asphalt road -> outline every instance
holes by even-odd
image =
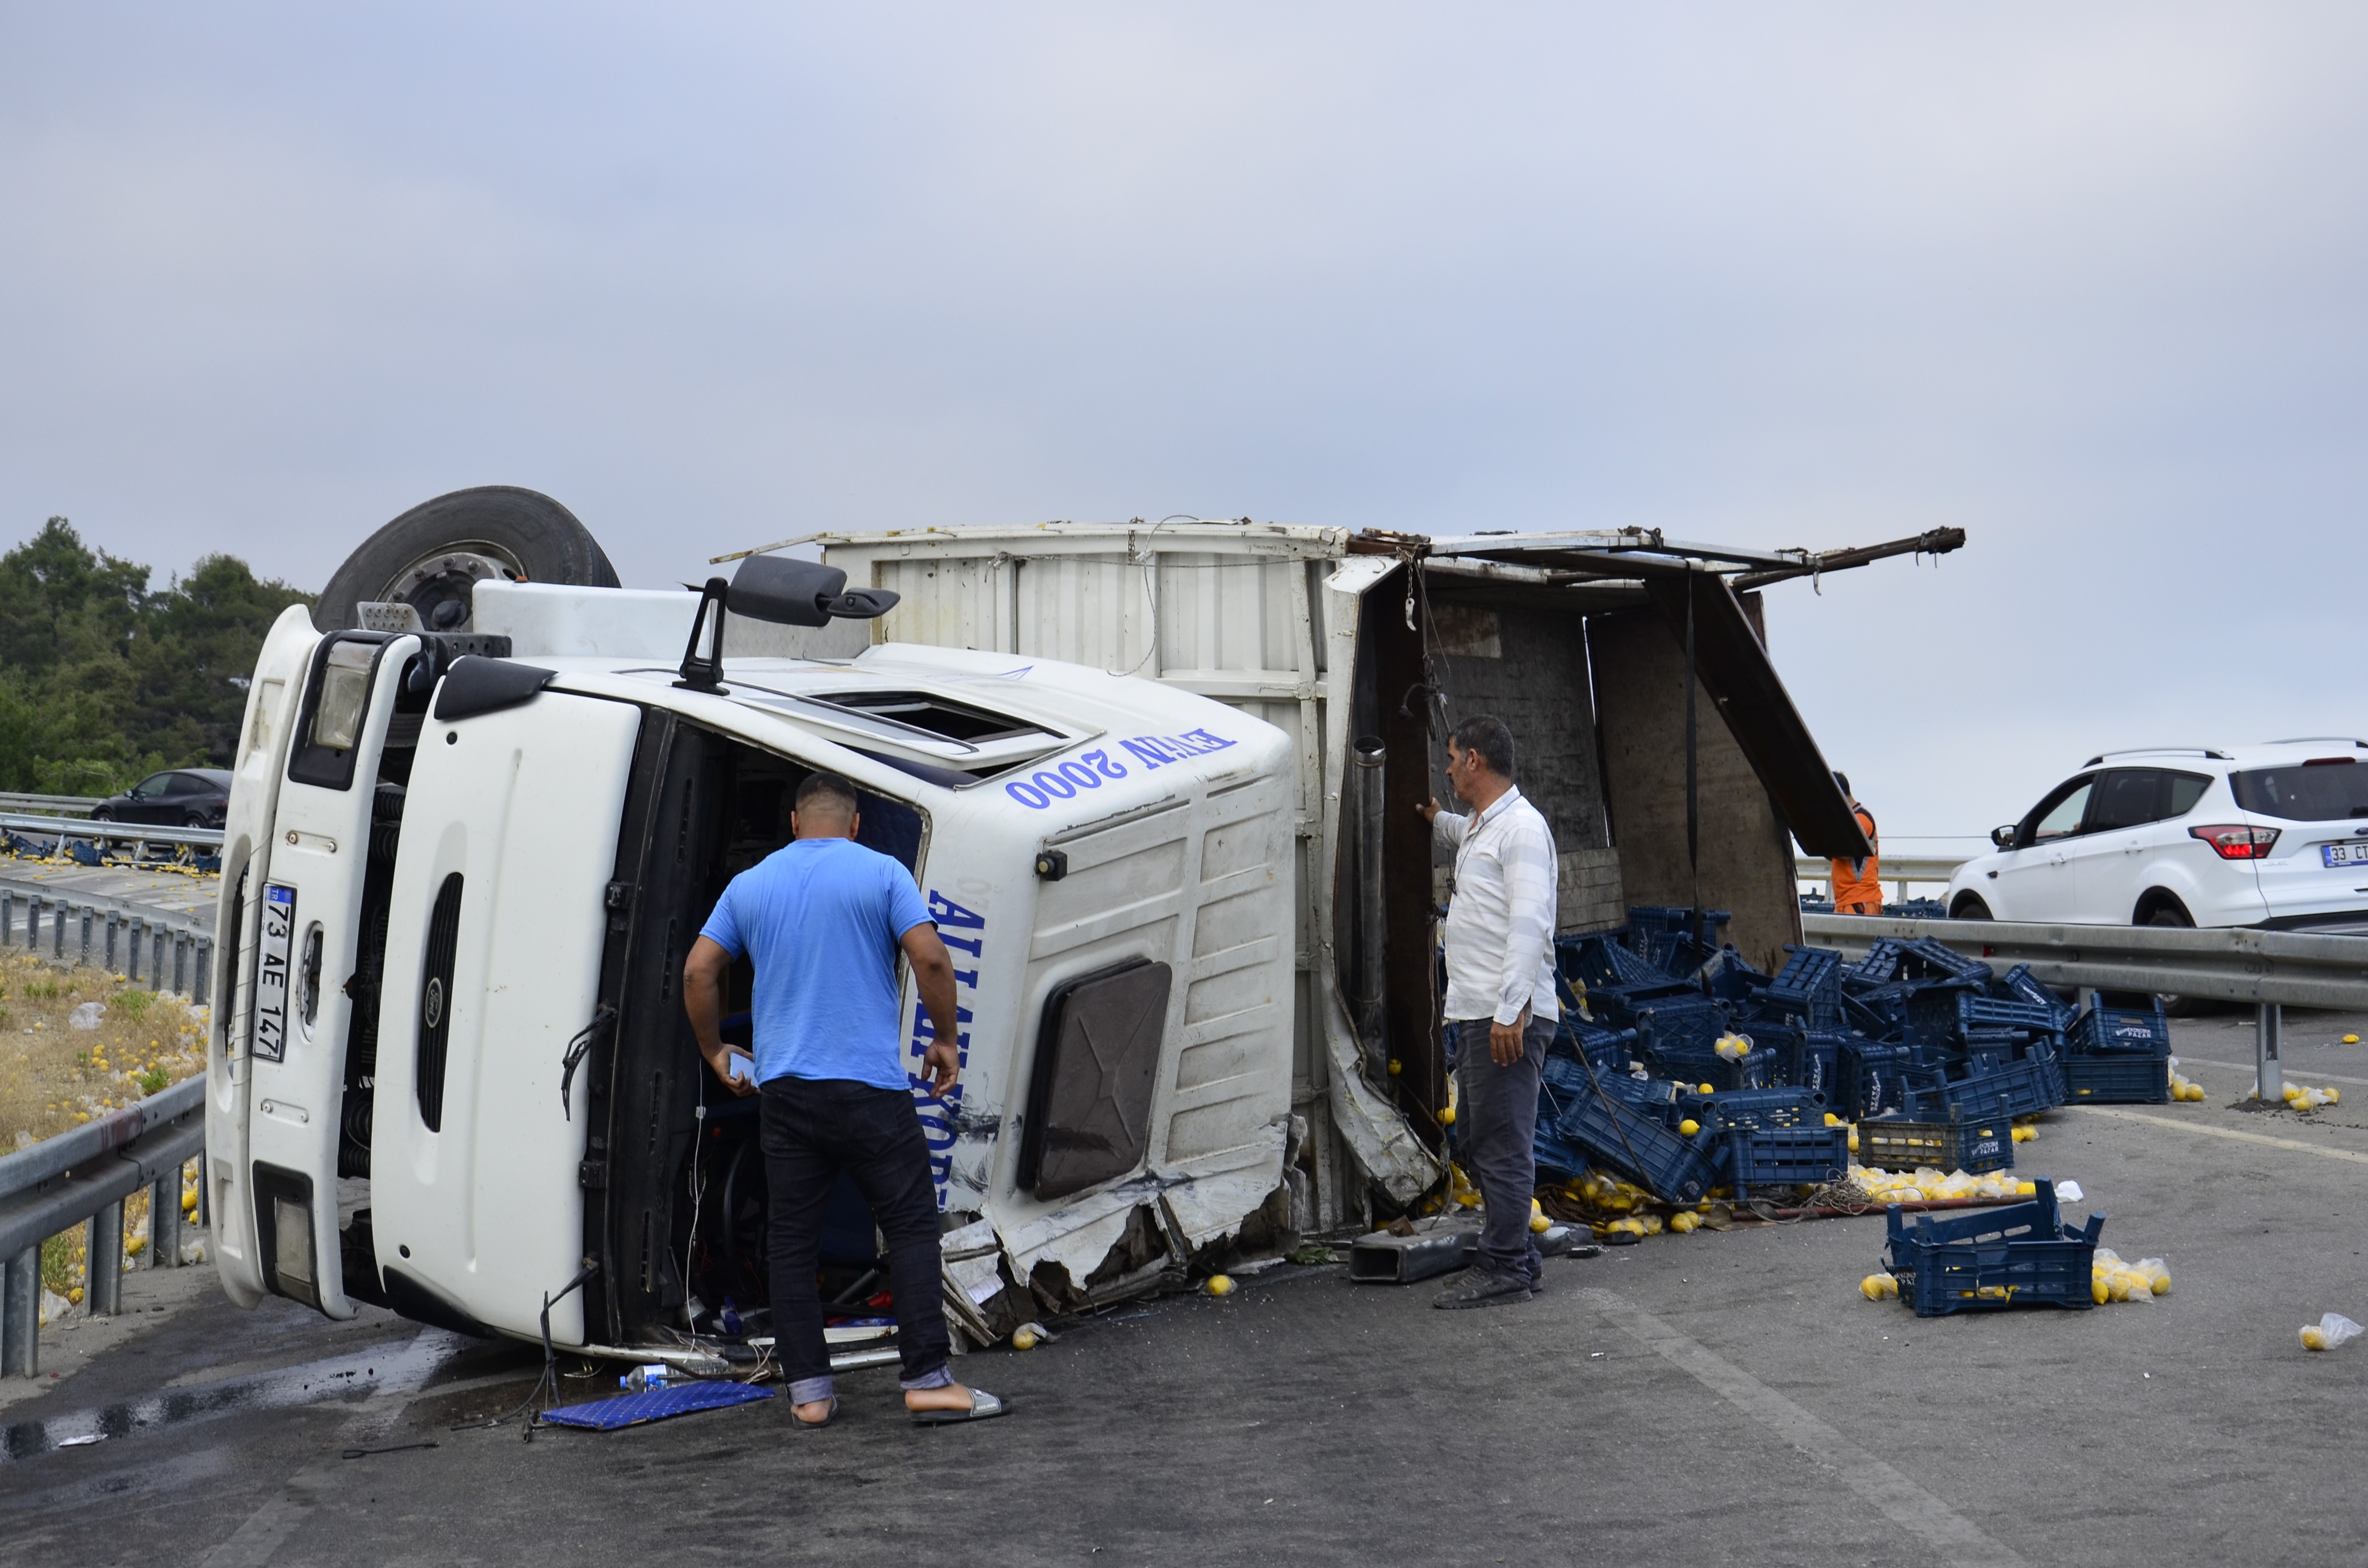
[[[2295,1330],[2331,1309],[2368,1322],[2368,1264],[2351,1204],[2368,1196],[2368,1049],[2327,1043],[2368,1018],[2289,1015],[2289,1074],[2360,1091],[2315,1117],[2236,1108],[2250,1079],[2250,1022],[2235,1015],[2175,1024],[2182,1062],[2214,1094],[2204,1104],[2057,1112],[2020,1153],[2021,1173],[2077,1178],[2108,1216],[2104,1244],[2170,1262],[2173,1294],[2152,1304],[1925,1319],[1856,1293],[1882,1244],[1880,1219],[1705,1233],[1550,1266],[1550,1292],[1526,1305],[1464,1314],[1429,1311],[1427,1288],[1350,1287],[1339,1268],[1278,1270],[1224,1301],[1189,1296],[1118,1311],[1032,1352],[973,1355],[957,1370],[1015,1402],[1005,1421],[922,1431],[900,1419],[891,1371],[851,1374],[842,1422],[818,1434],[791,1430],[777,1400],[609,1435],[451,1430],[524,1397],[538,1354],[459,1341],[380,1315],[336,1326],[280,1301],[245,1314],[208,1294],[125,1331],[46,1391],[0,1412],[0,1421],[119,1435],[0,1462],[0,1558],[11,1562],[366,1564],[431,1562],[1413,1562],[2229,1564],[2358,1562],[2368,1519],[2354,1482],[2368,1456],[2357,1413],[2368,1341],[2323,1356],[2301,1350]],[[181,1284],[133,1275],[131,1301]]]

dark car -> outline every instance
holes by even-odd
[[[227,769],[191,768],[159,772],[142,779],[127,793],[105,800],[92,810],[92,819],[99,821],[196,827],[220,827],[224,820],[233,776]]]

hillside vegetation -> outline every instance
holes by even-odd
[[[258,579],[245,562],[225,554],[208,555],[160,590],[149,588],[150,568],[88,547],[65,517],[52,516],[38,535],[0,556],[0,790],[82,795],[109,795],[157,767],[229,765],[244,711],[247,679],[266,631],[287,605],[311,603],[313,597],[276,579]]]

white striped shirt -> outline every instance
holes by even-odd
[[[1557,921],[1557,857],[1550,826],[1516,788],[1509,788],[1487,808],[1471,818],[1441,811],[1433,819],[1434,843],[1455,854],[1454,887],[1445,927],[1445,960],[1449,982],[1443,1014],[1449,1022],[1486,1018],[1503,1024],[1516,1023],[1526,1007],[1538,1020],[1557,1020],[1553,941]]]

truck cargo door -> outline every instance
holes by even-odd
[[[544,1292],[557,1293],[580,1268],[588,1083],[579,1072],[562,1092],[569,1045],[594,1018],[606,925],[605,901],[642,711],[632,705],[544,691],[512,706],[450,720],[438,715],[457,676],[448,676],[425,724],[410,782],[390,909],[375,1096],[371,1193],[375,1252],[390,1303],[409,1316],[451,1327],[535,1335]],[[553,1340],[576,1345],[585,1339],[580,1292],[552,1309]]]
[[[354,1315],[343,1285],[337,1176],[350,999],[340,987],[353,971],[378,767],[405,667],[421,645],[416,637],[342,631],[324,638],[313,648],[280,779],[268,859],[245,882],[241,917],[253,959],[245,987],[247,1172],[251,1182],[244,1210],[252,1216],[256,1269],[263,1289],[313,1306],[335,1319]]]

